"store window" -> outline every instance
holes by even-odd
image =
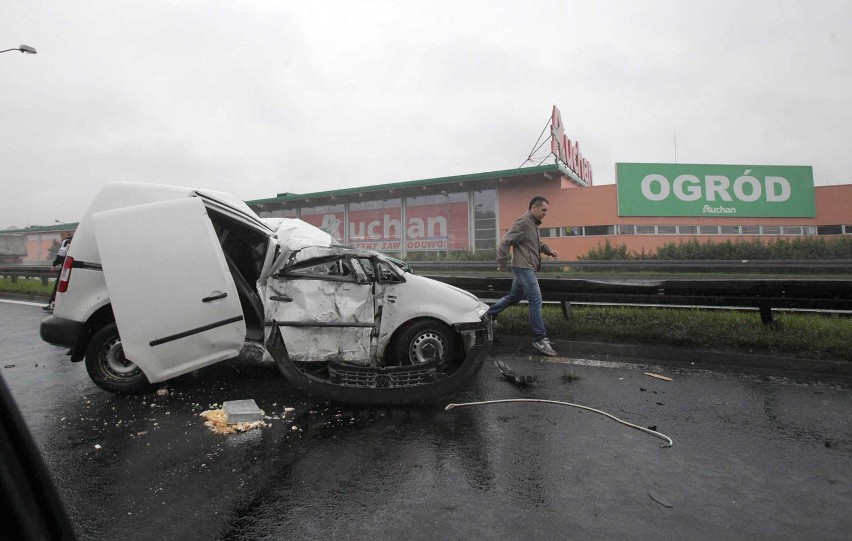
[[[584,226],[585,236],[614,235],[614,225],[602,225],[598,226]]]
[[[299,217],[304,221],[328,233],[339,242],[344,242],[344,204],[325,205],[304,206],[299,209]]]
[[[636,233],[636,225],[622,225],[620,224],[616,226],[618,234],[628,235],[632,235]]]
[[[783,226],[782,229],[783,234],[788,235],[803,235],[803,230],[802,226]]]
[[[442,192],[435,194],[406,197],[406,215],[407,219],[406,240],[406,250],[422,252],[444,252],[448,250],[469,250],[469,214],[468,195],[466,191],[456,192]]]
[[[664,235],[672,235],[677,234],[677,226],[671,225],[658,225],[657,228],[657,234]]]
[[[758,235],[760,232],[760,227],[758,226],[742,226],[742,234],[745,235]]]
[[[726,235],[736,235],[740,234],[740,227],[738,226],[727,226],[723,225],[722,227],[721,225],[721,234]]]
[[[643,235],[651,235],[655,234],[657,228],[653,225],[636,225],[636,234]]]
[[[474,216],[474,246],[475,250],[492,250],[496,248],[497,235],[496,190],[492,189],[485,190],[476,190],[473,192]]]
[[[266,208],[258,209],[257,213],[259,217],[264,218],[297,218],[297,212],[295,208],[291,208],[287,209],[281,208],[274,209],[267,207]]]
[[[696,234],[697,232],[697,226],[691,225],[680,225],[679,227],[678,225],[678,230],[679,234]]]
[[[826,225],[822,226],[817,226],[817,235],[837,235],[843,233],[843,227],[840,225]]]
[[[719,226],[715,225],[703,225],[699,227],[699,234],[709,234],[714,235],[719,234]]]
[[[769,235],[777,235],[781,233],[781,227],[779,226],[762,226],[762,234]]]

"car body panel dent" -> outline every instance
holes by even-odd
[[[267,321],[276,321],[294,361],[318,361],[338,360],[366,365],[370,364],[375,349],[372,336],[376,319],[372,284],[294,278],[290,279],[273,279],[267,290],[266,313]]]

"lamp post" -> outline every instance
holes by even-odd
[[[20,51],[21,53],[32,54],[37,54],[36,49],[30,46],[22,44],[17,48],[13,48],[0,51],[2,53],[12,51]]]

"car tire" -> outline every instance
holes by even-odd
[[[112,322],[100,328],[92,337],[86,350],[85,363],[88,374],[95,384],[102,389],[114,393],[128,394],[145,392],[152,387],[147,378],[140,368],[124,357],[121,341],[116,324]]]
[[[409,323],[399,330],[392,347],[392,357],[398,366],[414,366],[431,362],[435,362],[440,365],[456,360],[457,356],[456,337],[452,330],[445,324],[437,320],[425,319]]]

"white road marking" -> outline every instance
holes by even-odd
[[[561,357],[553,357],[542,360],[558,364],[570,364],[586,366],[609,368],[636,368],[639,363],[629,363],[577,358]]]
[[[43,301],[41,302],[23,301],[7,299],[0,299],[0,303],[4,303],[17,304],[33,306],[45,306],[46,302]]]

